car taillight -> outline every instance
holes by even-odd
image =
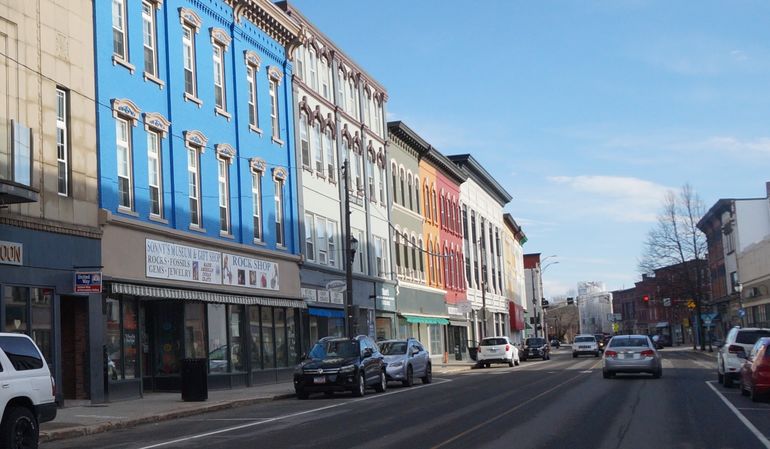
[[[52,375],[51,378],[52,396],[54,396],[55,397],[57,392],[56,389],[56,385],[55,380]]]
[[[616,351],[608,350],[606,351],[605,352],[605,356],[608,357],[617,357],[617,353]]]
[[[510,350],[510,345],[506,344],[505,350],[506,352]]]
[[[654,353],[655,354],[653,350],[645,350],[641,352],[641,356],[644,357],[654,357]]]
[[[733,353],[736,354],[744,351],[744,349],[742,346],[736,345],[729,345],[728,350],[729,353]]]

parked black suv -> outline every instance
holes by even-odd
[[[545,338],[536,337],[526,338],[522,353],[520,356],[521,360],[526,360],[530,358],[541,358],[544,360],[550,360],[550,346]]]
[[[387,383],[386,379],[384,358],[375,342],[370,337],[361,335],[350,339],[342,337],[325,337],[319,340],[301,363],[295,368],[294,377],[294,386],[296,394],[299,399],[307,399],[310,393],[321,392],[331,395],[337,391],[352,391],[354,396],[364,396],[366,387],[372,387],[379,392],[385,391]]]

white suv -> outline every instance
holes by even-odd
[[[13,333],[0,333],[0,407],[3,411],[0,427],[0,447],[7,449],[28,448],[38,448],[39,424],[54,419],[57,412],[57,406],[55,400],[55,384],[45,359],[32,339],[25,335]]]
[[[572,355],[574,359],[580,355],[587,354],[595,355],[593,357],[599,357],[600,352],[595,336],[591,334],[582,334],[575,337],[572,347]]]
[[[519,365],[520,361],[518,349],[510,341],[507,336],[483,337],[477,352],[477,367],[489,367],[491,363],[506,363],[510,366]]]
[[[719,348],[717,356],[717,367],[718,381],[726,387],[731,387],[734,381],[739,380],[741,368],[743,364],[744,360],[738,357],[739,353],[749,354],[757,340],[761,337],[770,337],[770,329],[766,328],[746,328],[734,327],[729,332],[722,346]]]

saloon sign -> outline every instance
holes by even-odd
[[[0,241],[0,264],[19,265],[23,265],[23,246],[21,243],[2,241]]]

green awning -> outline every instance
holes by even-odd
[[[408,315],[403,315],[407,322],[415,324],[431,324],[448,325],[450,320],[444,318],[432,317],[428,317]]]

